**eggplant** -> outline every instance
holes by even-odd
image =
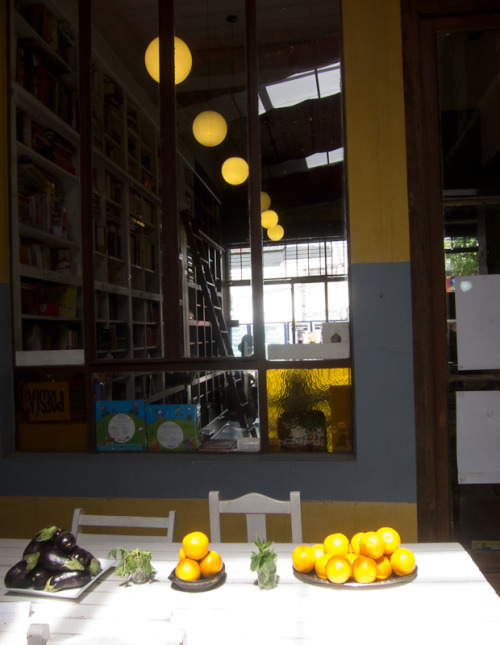
[[[92,580],[92,576],[89,569],[84,569],[79,571],[67,571],[56,573],[50,577],[45,586],[43,591],[50,592],[55,592],[67,589],[82,587]]]
[[[72,532],[68,531],[61,531],[53,538],[53,543],[57,548],[66,553],[71,553],[76,545],[76,537]]]
[[[78,559],[79,562],[86,567],[89,565],[94,556],[88,551],[78,546],[76,546],[71,552],[71,557]]]
[[[52,571],[67,571],[82,570],[86,567],[76,558],[73,558],[71,554],[67,554],[54,546],[49,545],[42,548],[39,553],[39,562],[42,568]]]
[[[76,546],[73,550],[70,555],[72,559],[76,559],[85,567],[83,568],[89,569],[93,577],[101,571],[101,565],[99,560],[93,556],[93,554],[86,550],[78,546]]]
[[[44,568],[40,565],[37,565],[30,573],[27,578],[29,583],[34,589],[39,590],[43,590],[49,578],[53,575],[53,571],[48,570]]]
[[[29,574],[36,566],[39,560],[39,552],[35,552],[27,555],[20,561],[10,568],[7,572],[4,578],[4,583],[6,588],[27,588],[30,584]]]
[[[61,529],[55,526],[51,526],[40,530],[28,544],[24,550],[23,557],[31,553],[38,552],[42,546],[53,543],[54,538],[61,533]]]

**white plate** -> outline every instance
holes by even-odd
[[[110,569],[116,566],[117,561],[113,559],[99,559],[101,566],[101,571],[95,576],[84,586],[55,592],[48,592],[41,590],[37,590],[30,588],[12,588],[6,589],[7,593],[12,593],[26,595],[40,596],[50,598],[75,599],[77,598],[100,578],[105,573]]]

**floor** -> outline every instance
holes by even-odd
[[[469,553],[495,590],[500,596],[500,485],[492,484],[485,485],[460,485],[454,499],[454,509],[451,534],[451,539],[460,543]]]

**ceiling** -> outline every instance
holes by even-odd
[[[306,237],[318,235],[345,235],[344,188],[343,161],[307,170],[306,156],[342,149],[342,95],[338,90],[325,92],[324,88],[293,105],[274,107],[266,87],[282,82],[293,74],[303,74],[303,79],[318,87],[322,77],[315,71],[340,62],[339,14],[337,0],[289,0],[257,1],[259,91],[263,106],[260,117],[261,178],[262,188],[271,195],[271,208],[276,210],[285,229],[285,237]],[[226,242],[242,242],[248,239],[247,219],[241,213],[249,210],[246,187],[230,187],[222,181],[219,170],[224,158],[237,155],[247,158],[245,27],[244,0],[178,0],[175,7],[175,33],[187,43],[192,53],[193,67],[187,79],[176,86],[177,106],[177,134],[180,147],[189,150],[201,171],[221,200],[221,211],[225,221]],[[148,76],[144,63],[144,53],[150,41],[158,35],[158,0],[92,0],[92,18],[95,27],[154,103],[158,105],[158,84]],[[218,148],[205,149],[195,141],[191,131],[191,122],[202,109],[217,109],[228,121],[228,137]],[[284,94],[279,85],[273,85],[279,101]]]

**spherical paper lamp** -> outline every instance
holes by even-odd
[[[284,230],[282,226],[278,224],[273,227],[268,229],[267,232],[269,239],[276,241],[280,240],[283,236],[284,234]]]
[[[187,44],[178,37],[174,37],[174,54],[175,76],[175,84],[181,83],[190,73],[192,65],[192,56]],[[150,75],[155,81],[160,82],[159,40],[157,36],[148,46],[145,55],[145,62],[147,70]]]
[[[213,147],[218,145],[225,139],[227,132],[227,124],[223,116],[215,111],[208,110],[200,113],[193,121],[192,128],[195,139],[201,144],[208,147]]]
[[[261,213],[261,224],[263,228],[269,229],[275,227],[278,223],[278,214],[273,210],[266,210]]]
[[[271,204],[271,199],[268,193],[263,191],[261,191],[261,212],[268,210]]]
[[[247,180],[249,173],[249,168],[247,162],[243,159],[239,157],[231,157],[224,162],[221,169],[222,175],[226,182],[232,185],[239,185]]]

